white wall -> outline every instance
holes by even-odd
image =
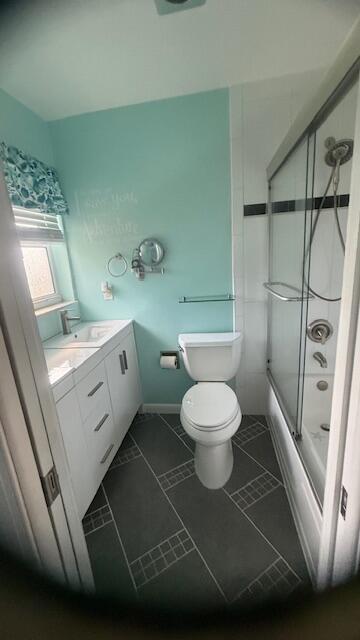
[[[22,11],[16,11],[16,3],[7,3],[14,6],[14,14],[9,21],[2,14],[0,24],[0,81],[3,88],[46,120],[55,120],[79,114],[221,88],[244,82],[252,82],[278,75],[301,72],[330,64],[359,14],[359,0],[209,0],[200,8],[160,17],[152,0],[119,0],[102,1],[77,0],[72,2],[39,3],[38,15],[35,2],[24,2]]]
[[[234,328],[244,333],[242,360],[236,381],[236,388],[243,413],[266,413],[266,386],[267,296],[262,285],[268,279],[268,233],[266,216],[243,217],[243,204],[265,203],[267,199],[266,168],[298,112],[316,87],[324,71],[318,70],[309,73],[283,77],[261,82],[238,85],[230,89],[231,150],[232,158],[232,213],[234,292],[236,296],[234,308]]]

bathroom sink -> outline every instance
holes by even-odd
[[[60,348],[58,349],[52,348],[50,349],[44,349],[44,353],[48,370],[49,378],[51,384],[54,384],[75,370],[97,351],[99,349],[79,348]]]
[[[98,348],[105,344],[112,337],[131,322],[130,320],[115,320],[104,322],[93,322],[81,323],[72,326],[72,332],[68,335],[59,335],[47,341],[43,345],[45,349],[51,349],[55,348],[59,349],[86,348]]]
[[[78,331],[75,326],[72,333],[69,337],[71,342],[82,343],[98,343],[103,341],[103,339],[111,333],[113,328],[110,326],[100,325],[102,326],[95,325],[91,325],[80,328]]]

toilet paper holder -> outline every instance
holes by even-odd
[[[162,356],[168,356],[170,357],[175,356],[176,358],[176,369],[180,369],[180,356],[179,351],[174,350],[172,351],[160,351],[160,361]]]

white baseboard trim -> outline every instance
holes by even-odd
[[[180,413],[181,404],[143,404],[140,409],[140,413],[154,413],[171,414],[175,414]]]
[[[317,570],[320,541],[320,533],[322,517],[320,509],[292,438],[273,389],[269,383],[269,401],[268,418],[277,457],[284,479],[286,491],[301,545],[312,582],[315,588],[317,579]]]

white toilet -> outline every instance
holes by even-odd
[[[179,345],[187,372],[197,383],[186,392],[182,401],[180,418],[183,428],[196,443],[195,456],[195,470],[202,484],[209,489],[218,489],[224,486],[230,477],[233,466],[233,453],[231,439],[239,427],[242,416],[236,395],[226,382],[235,376],[240,362],[242,335],[236,331],[232,333],[196,333],[179,335]]]

